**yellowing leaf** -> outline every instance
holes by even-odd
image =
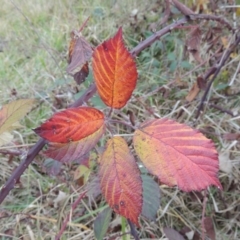
[[[206,188],[211,185],[214,185],[222,189],[222,187],[217,177],[217,173],[219,168],[218,155],[216,150],[212,141],[208,139],[198,131],[187,126],[168,119],[158,119],[145,122],[134,134],[134,147],[138,155],[148,170],[159,178],[161,182],[171,186],[177,185],[180,189],[184,191],[201,190]]]
[[[131,154],[127,144],[123,138],[119,137],[115,137],[107,141],[106,149],[102,155],[100,161],[100,168],[99,173],[101,189],[104,196],[108,203],[114,211],[123,216],[129,219],[137,225],[138,225],[138,218],[141,212],[142,208],[142,182],[139,169],[135,161],[133,156]]]
[[[13,130],[14,129],[20,125],[16,124],[18,125],[13,125],[15,124],[28,113],[31,108],[32,108],[34,101],[33,99],[22,99],[20,100],[14,101],[6,105],[4,105],[0,111],[0,135],[4,132]]]

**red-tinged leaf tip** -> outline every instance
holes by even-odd
[[[139,169],[132,155],[131,154],[127,144],[123,138],[119,137],[114,137],[107,142],[106,150],[105,150],[100,159],[100,166],[99,175],[102,192],[106,200],[111,207],[114,211],[130,220],[138,226],[138,218],[141,213],[142,207],[142,182]]]
[[[55,114],[48,120],[39,127],[34,130],[38,135],[47,140],[51,142],[62,143],[67,143],[71,142],[78,141],[92,134],[101,128],[104,124],[104,116],[101,111],[94,108],[88,107],[81,107],[77,108],[72,108]]]
[[[78,162],[81,162],[81,159],[83,157],[91,150],[94,148],[97,143],[104,133],[105,131],[105,125],[102,126],[102,127],[95,132],[88,136],[78,141],[71,142],[67,143],[49,143],[49,147],[44,153],[46,156],[64,163],[68,163],[74,161],[74,160],[78,160]],[[84,158],[82,160],[83,162]]]
[[[117,34],[112,38],[104,42],[95,49],[93,56],[93,60],[92,64],[94,77],[99,94],[104,103],[108,106],[119,109],[126,105],[127,101],[131,98],[132,93],[136,86],[137,76],[138,76],[137,71],[136,65],[132,56],[125,46],[123,42],[122,32],[122,28],[119,28]]]
[[[156,120],[149,121],[142,125],[140,129],[135,131],[134,136],[134,147],[138,155],[148,170],[159,178],[161,182],[171,186],[177,185],[182,191],[198,191],[206,188],[211,185],[217,186],[218,188],[223,189],[217,177],[217,173],[219,169],[218,155],[216,150],[212,141],[206,138],[202,133],[187,126],[168,119],[158,119]]]

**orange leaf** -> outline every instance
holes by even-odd
[[[119,137],[115,137],[107,141],[106,149],[101,156],[100,161],[100,169],[99,173],[102,192],[106,199],[108,203],[114,211],[125,217],[129,219],[137,225],[138,225],[138,218],[141,213],[142,205],[142,182],[139,169],[135,161],[133,156],[131,154],[127,144],[123,138]]]
[[[115,36],[109,40],[104,42],[95,49],[93,56],[93,71],[94,77],[99,94],[104,103],[108,106],[119,109],[126,105],[127,101],[129,100],[136,85],[137,77],[137,72],[136,65],[133,58],[124,45],[122,35],[122,28],[120,28]]]
[[[158,177],[160,181],[170,186],[176,185],[183,191],[201,190],[213,185],[222,188],[220,183],[217,177],[217,173],[219,168],[218,156],[212,141],[208,139],[198,131],[187,126],[168,119],[158,119],[147,122],[142,125],[140,129],[135,131],[134,136],[134,147],[138,155],[150,172]]]
[[[94,108],[88,107],[81,107],[77,108],[72,108],[55,114],[48,120],[39,127],[34,130],[37,134],[51,142],[64,143],[68,143],[74,141],[78,141],[92,134],[98,130],[103,126],[104,122],[104,116],[102,112]]]
[[[78,141],[71,142],[67,143],[49,143],[49,149],[43,153],[47,156],[51,158],[65,163],[73,161],[82,158],[86,154],[93,148],[94,148],[96,144],[99,140],[103,134],[105,130],[105,126],[103,124],[97,131]],[[84,162],[85,158],[83,158]]]

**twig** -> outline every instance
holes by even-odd
[[[210,21],[208,20],[210,20],[219,22],[224,25],[226,25],[226,26],[229,30],[234,31],[234,29],[228,21],[221,16],[210,15],[206,14],[197,14],[190,9],[186,6],[177,0],[171,0],[171,1],[178,10],[184,15],[192,20],[197,20],[202,19]]]
[[[44,139],[40,139],[29,151],[29,152],[26,157],[15,170],[10,177],[6,183],[2,188],[0,192],[0,205],[12,189],[13,189],[16,182],[20,177],[29,165],[34,159],[47,142]],[[131,50],[131,54],[135,57],[137,55],[143,50],[148,47],[162,36],[170,32],[175,28],[181,25],[186,23],[188,21],[187,18],[183,18],[167,26],[154,34],[145,40],[139,43],[136,47]],[[70,104],[70,108],[81,106],[84,102],[88,101],[96,92],[96,85],[93,83],[79,99],[71,105]]]
[[[88,191],[86,191],[82,193],[76,200],[72,205],[71,210],[65,219],[59,232],[55,238],[55,240],[60,240],[61,237],[67,226],[70,219],[70,217],[73,211],[75,210],[79,203],[80,202],[87,192]]]
[[[188,8],[188,7],[177,0],[171,0],[171,2],[180,12],[186,16],[189,16],[191,14],[195,14],[192,10]]]
[[[170,0],[165,0],[165,2],[166,8],[164,12],[164,16],[161,20],[159,24],[160,25],[161,25],[165,24],[168,20],[171,12],[170,9]]]
[[[204,82],[205,81],[214,73],[211,80],[207,86],[207,87],[202,98],[199,106],[197,111],[196,118],[198,118],[203,108],[204,104],[204,103],[212,85],[217,76],[221,70],[225,63],[228,59],[233,51],[234,51],[235,47],[237,47],[240,42],[240,34],[238,37],[232,45],[228,48],[226,52],[223,53],[224,55],[220,62],[215,65],[215,67],[212,67],[205,76],[204,78]]]
[[[221,16],[210,15],[206,14],[193,14],[189,15],[190,19],[193,20],[202,20],[200,19],[207,20],[216,21],[222,24],[223,25],[225,25],[229,30],[234,32],[234,29],[228,21]]]
[[[133,57],[135,57],[143,50],[150,46],[157,40],[158,40],[164,35],[170,32],[174,29],[181,25],[182,25],[188,22],[188,19],[185,17],[171,24],[156,32],[151,36],[137,45],[137,46],[130,51]]]
[[[7,150],[0,149],[0,154],[9,155],[16,156],[20,156],[24,153],[22,151],[13,149],[5,149]]]
[[[214,108],[220,111],[228,114],[233,117],[235,117],[235,114],[232,114],[234,113],[229,110],[223,108],[217,105],[213,104],[209,104],[209,108],[210,107]]]
[[[15,184],[21,176],[28,166],[34,159],[39,152],[44,146],[46,142],[44,139],[40,139],[29,151],[26,157],[14,171],[6,183],[2,188],[0,192],[0,203],[2,203],[2,202],[8,194],[14,187]]]
[[[235,72],[232,78],[231,79],[230,84],[229,82],[229,86],[232,86],[236,78],[239,73],[240,69],[240,60],[239,63]]]

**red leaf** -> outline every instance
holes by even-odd
[[[93,149],[103,134],[105,130],[105,126],[103,125],[102,127],[95,132],[88,136],[78,141],[66,143],[49,143],[49,149],[43,153],[49,157],[64,163],[71,162],[75,160],[79,159],[82,157],[92,149]],[[85,158],[83,158],[84,162]]]
[[[106,149],[100,159],[100,169],[99,173],[102,192],[108,203],[114,211],[123,216],[129,219],[137,225],[138,225],[138,218],[141,212],[142,206],[142,182],[139,169],[135,161],[133,156],[131,154],[127,144],[123,138],[119,137],[115,137],[107,141]]]
[[[137,72],[136,65],[133,58],[124,45],[122,35],[122,28],[120,28],[115,36],[109,40],[104,42],[95,49],[93,56],[93,71],[94,77],[99,94],[104,103],[108,106],[119,109],[123,107],[131,97],[132,93],[135,88],[137,79]]]
[[[48,120],[39,127],[34,130],[37,134],[51,142],[64,143],[68,143],[74,141],[78,141],[86,137],[99,130],[103,126],[104,122],[104,116],[102,112],[94,108],[86,107],[81,107],[77,108],[72,108],[55,114]]]
[[[142,125],[140,129],[135,131],[134,136],[134,147],[138,155],[150,172],[157,176],[161,181],[169,186],[177,185],[183,191],[201,190],[213,185],[222,188],[217,176],[218,168],[219,170],[218,156],[212,141],[208,139],[198,131],[187,126],[168,119],[159,119],[155,120],[149,121]]]

